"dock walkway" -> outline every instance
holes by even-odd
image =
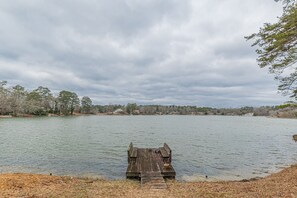
[[[169,178],[174,179],[176,175],[175,171],[171,165],[172,155],[171,150],[165,142],[163,147],[155,148],[141,148],[133,147],[133,144],[131,143],[128,150],[128,165],[126,173],[126,178],[136,178],[141,180],[141,186],[153,189],[162,189],[167,188],[164,178]]]

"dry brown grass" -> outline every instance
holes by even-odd
[[[186,182],[168,181],[168,190],[155,190],[141,189],[138,181],[119,181],[97,180],[85,178],[78,178],[55,176],[31,174],[4,174],[0,175],[0,197],[21,197],[26,198],[49,197],[162,197],[166,198],[173,197],[260,197],[288,197],[297,198],[297,164],[280,172],[259,180],[243,182]]]

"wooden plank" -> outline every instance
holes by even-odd
[[[139,149],[136,148],[132,148],[134,149],[131,149],[130,153],[130,157],[137,157],[137,150]]]
[[[157,189],[166,189],[167,187],[167,185],[162,175],[161,176],[161,172],[143,172],[141,175],[141,184],[142,188]]]
[[[168,158],[170,156],[166,149],[164,147],[160,147],[159,149],[161,153],[162,157],[164,157]]]
[[[167,158],[166,161],[167,163],[171,163],[172,159],[172,153],[170,148],[165,142],[164,145],[164,149],[168,152],[169,156],[168,160]]]
[[[128,157],[137,157],[137,148],[133,146],[133,143],[131,142],[128,149]]]
[[[128,149],[129,150],[133,148],[133,143],[131,142]]]
[[[160,187],[161,188],[167,187],[165,182],[163,178],[175,178],[176,173],[171,164],[171,151],[168,145],[164,143],[164,147],[156,148],[139,148],[133,147],[132,142],[129,147],[128,154],[128,165],[126,173],[127,178],[140,178],[142,185],[148,186],[156,189]],[[164,168],[164,162],[166,165]],[[149,183],[149,185],[144,184]]]
[[[166,151],[170,154],[171,152],[171,150],[169,146],[165,143],[164,142],[164,146],[163,146]]]

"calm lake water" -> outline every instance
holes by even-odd
[[[177,173],[177,179],[184,180],[199,180],[207,175],[211,179],[245,179],[265,175],[297,162],[297,144],[292,139],[292,135],[297,133],[297,120],[287,119],[279,119],[260,117],[197,116],[80,116],[82,117],[31,118],[16,118],[0,119],[0,172],[12,172],[51,173],[59,175],[88,176],[101,176],[112,179],[124,179],[127,165],[127,147],[131,141],[137,147],[160,147],[166,141],[173,151],[173,165]]]

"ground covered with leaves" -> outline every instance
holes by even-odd
[[[189,182],[167,181],[168,189],[164,190],[158,190],[142,189],[138,181],[121,180],[117,181],[83,178],[30,174],[21,174],[17,173],[13,174],[0,174],[0,197],[22,197],[26,198],[49,197],[167,197],[165,198],[172,197],[290,197],[297,198],[297,165],[295,165],[262,179],[245,181],[207,182]]]

